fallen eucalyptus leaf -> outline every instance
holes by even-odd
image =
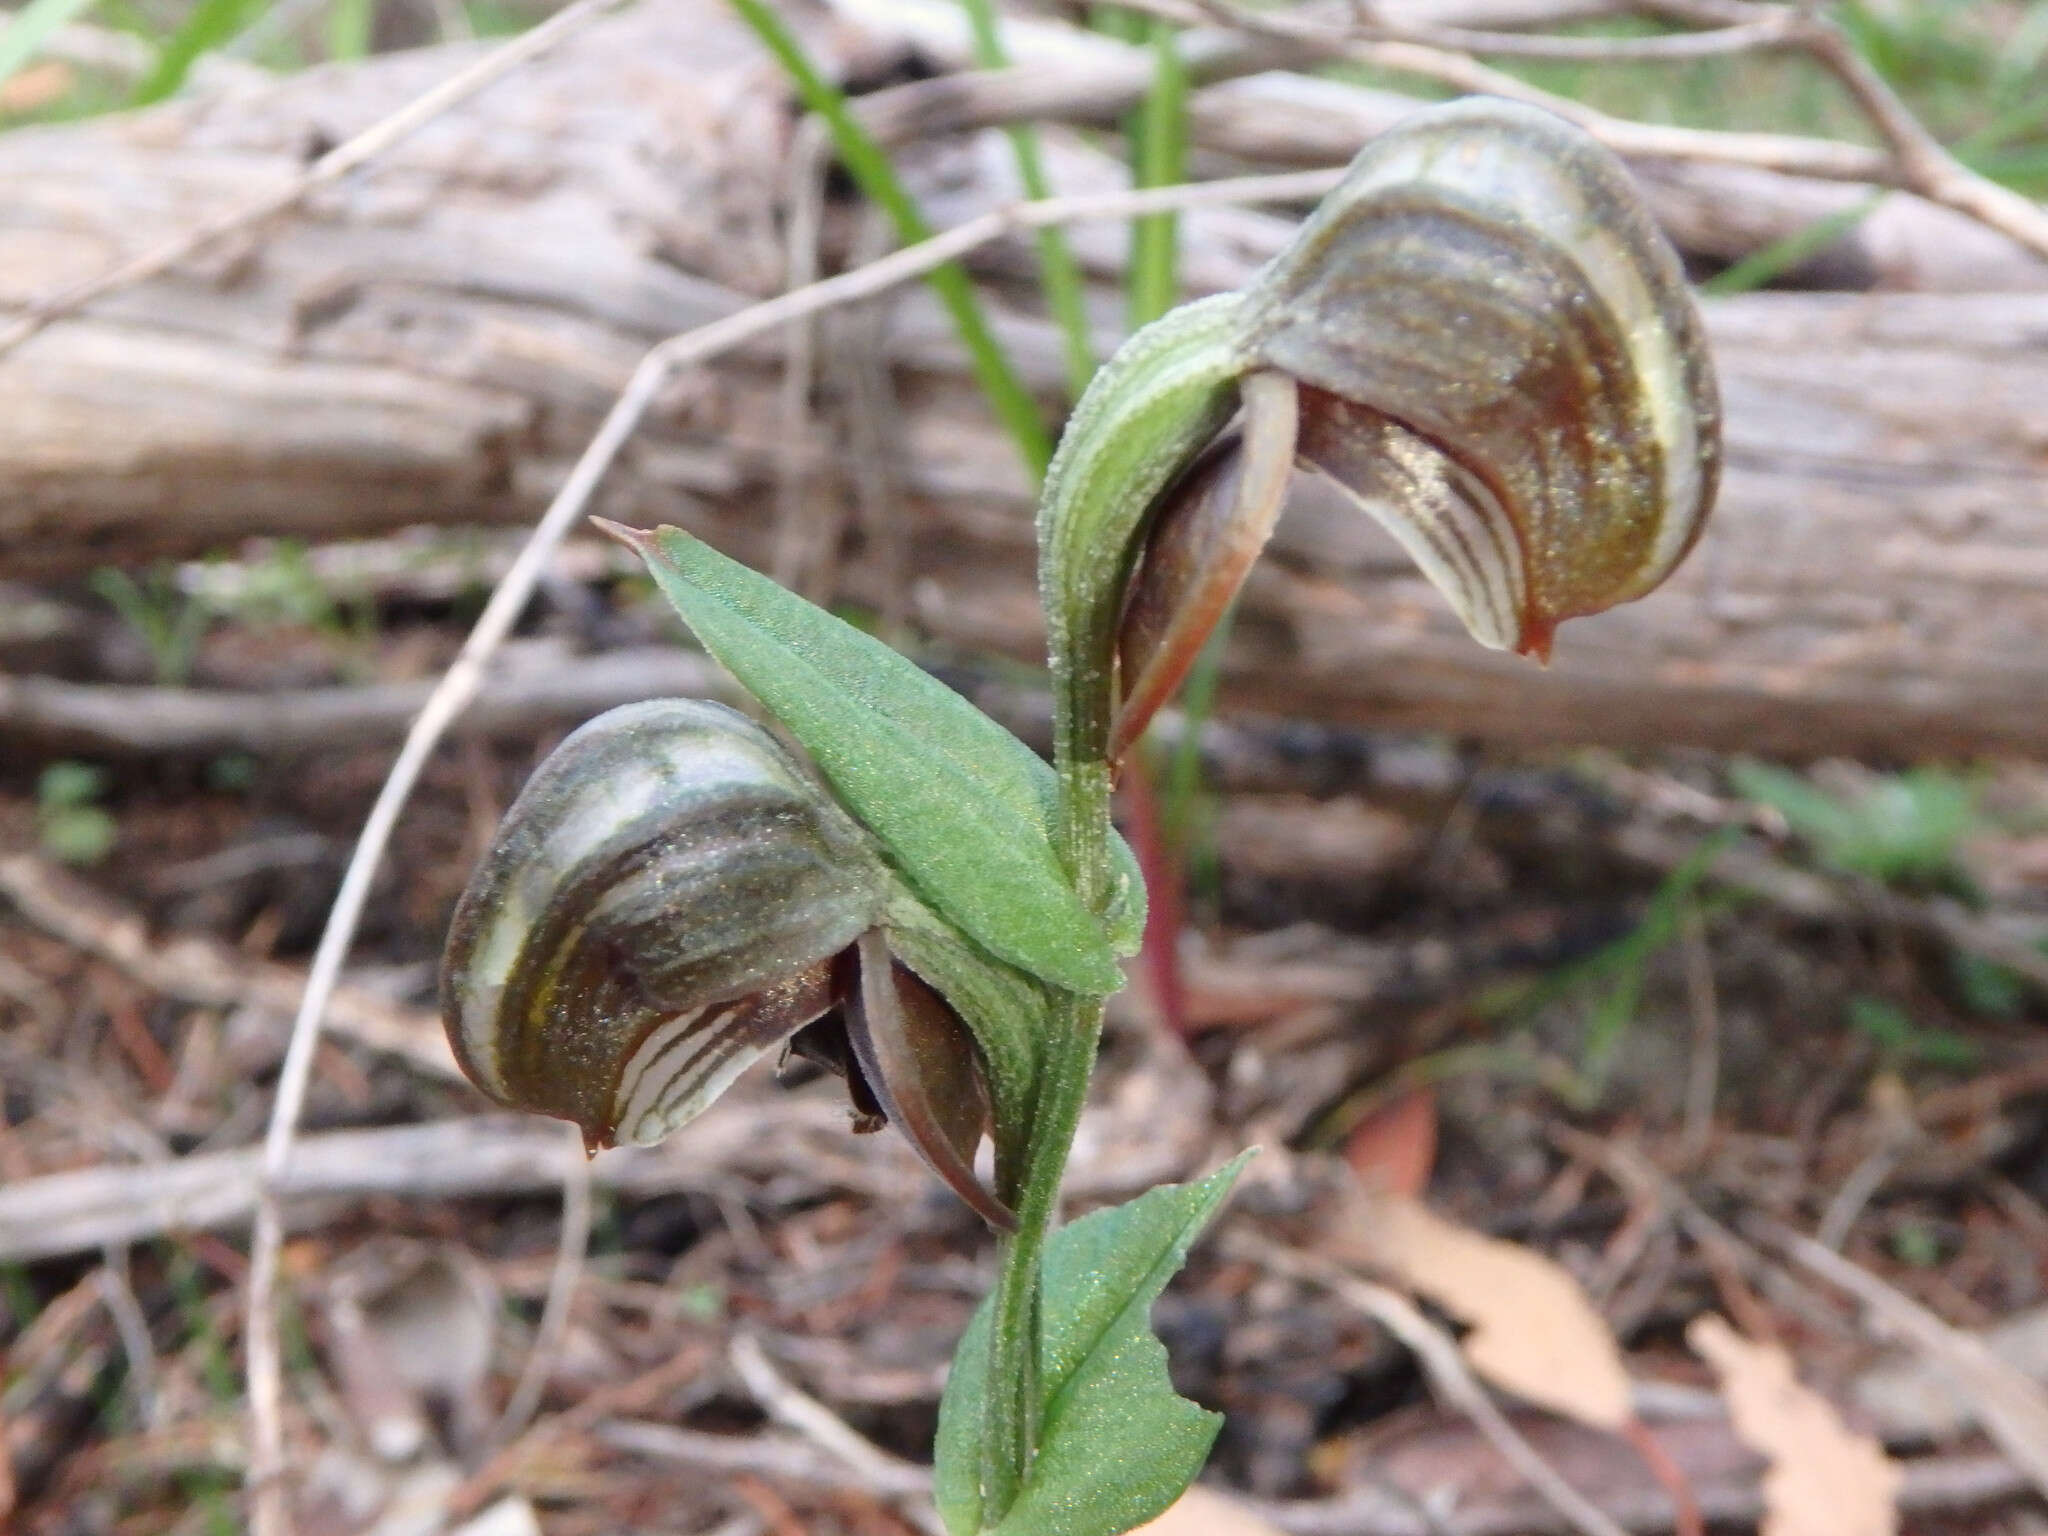
[[[1630,1383],[1613,1335],[1572,1274],[1540,1253],[1466,1229],[1408,1198],[1361,1196],[1332,1233],[1332,1249],[1343,1261],[1380,1270],[1470,1327],[1461,1348],[1474,1371],[1495,1386],[1589,1426],[1620,1432],[1633,1417]]]
[[[1896,1498],[1903,1476],[1874,1437],[1849,1431],[1831,1403],[1797,1381],[1790,1358],[1781,1347],[1745,1340],[1717,1315],[1697,1317],[1687,1329],[1688,1344],[1716,1370],[1736,1436],[1772,1463],[1763,1481],[1765,1512],[1760,1536],[1894,1536],[1898,1528]]]

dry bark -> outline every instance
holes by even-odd
[[[609,20],[422,133],[365,175],[205,264],[117,295],[0,360],[0,573],[51,578],[108,561],[192,554],[253,534],[356,537],[415,522],[516,523],[531,519],[646,344],[772,292],[784,264],[775,223],[793,120],[777,73],[721,13],[674,3]],[[1228,672],[1230,697],[1268,711],[1521,740],[1591,739],[1884,755],[2048,747],[2048,427],[2048,296],[1767,295],[1712,306],[1728,412],[1729,474],[1717,523],[1687,570],[1653,600],[1567,629],[1549,672],[1474,648],[1385,538],[1310,489],[1283,523],[1277,556],[1255,574]],[[0,302],[17,303],[242,199],[456,67],[463,49],[400,55],[86,125],[19,131],[0,140],[11,216],[0,232]],[[937,310],[916,292],[892,301],[887,335],[901,397],[896,524],[915,560],[908,592],[891,591],[885,530],[856,526],[837,574],[843,596],[884,609],[897,602],[938,641],[1035,658],[1040,643],[1025,479],[969,388]],[[777,406],[773,357],[757,354],[685,380],[628,453],[599,510],[632,522],[680,521],[757,562],[770,556],[774,476],[801,454],[815,465],[811,496],[846,504],[856,473],[826,416],[793,438]],[[1187,219],[1192,283],[1240,281],[1288,227],[1272,216],[1221,210]],[[908,156],[921,185],[949,218],[1004,196],[1001,142],[957,141]],[[998,307],[1020,365],[1051,399],[1060,374],[1056,340],[1042,323]],[[824,33],[854,74],[886,68],[893,50],[840,29]],[[1120,237],[1099,228],[1081,240],[1092,266],[1114,266]],[[991,255],[996,280],[1026,258],[1023,245]]]

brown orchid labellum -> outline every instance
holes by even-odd
[[[1126,600],[1118,643],[1122,696],[1109,756],[1120,758],[1181,679],[1273,529],[1295,461],[1323,472],[1394,534],[1482,643],[1547,659],[1556,625],[1646,594],[1669,574],[1700,534],[1719,480],[1718,398],[1701,321],[1679,265],[1618,160],[1572,124],[1534,108],[1482,97],[1426,111],[1372,141],[1292,243],[1242,294],[1240,417],[1155,503]]]
[[[449,1038],[464,1072],[496,1102],[576,1122],[592,1152],[620,1142],[654,1144],[695,1116],[750,1065],[787,1047],[846,1077],[861,1129],[893,1121],[932,1170],[988,1222],[1008,1229],[1013,1215],[975,1176],[973,1159],[991,1115],[974,1037],[945,998],[891,954],[886,930],[891,879],[861,828],[772,736],[736,711],[701,700],[660,700],[617,708],[573,732],[528,781],[458,902],[443,960],[440,1001]]]

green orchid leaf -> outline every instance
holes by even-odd
[[[989,952],[1058,987],[1102,997],[1122,986],[1116,954],[1132,952],[1142,925],[1142,887],[1127,849],[1118,858],[1121,901],[1106,924],[1085,909],[1063,867],[1050,836],[1057,790],[1051,770],[1010,733],[904,656],[677,528],[641,532],[603,525],[642,556],[660,588],[702,643],[801,744],[848,808],[871,832],[918,894]]]
[[[1163,1512],[1191,1484],[1206,1460],[1223,1418],[1176,1395],[1169,1381],[1165,1348],[1150,1330],[1150,1309],[1252,1155],[1249,1150],[1200,1182],[1156,1187],[1124,1205],[1093,1213],[1052,1235],[1043,1263],[1042,1415],[1037,1453],[1022,1491],[993,1528],[1001,1536],[1119,1536]],[[983,1530],[981,1469],[991,1303],[983,1303],[960,1343],[941,1404],[936,1450],[934,1497],[951,1536],[975,1536]]]

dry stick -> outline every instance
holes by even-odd
[[[102,1301],[114,1323],[128,1365],[128,1386],[134,1397],[137,1423],[146,1431],[158,1428],[161,1407],[157,1386],[157,1359],[147,1321],[126,1274],[126,1250],[109,1249],[94,1278]]]
[[[548,20],[493,51],[322,156],[286,185],[203,223],[135,257],[29,304],[26,312],[0,333],[1,357],[53,322],[117,288],[155,276],[225,237],[249,229],[294,206],[313,191],[344,176],[396,145],[439,115],[503,78],[622,0],[575,0]]]
[[[2048,253],[2048,210],[1966,167],[1932,134],[1882,76],[1871,65],[1840,26],[1810,6],[1769,5],[1750,0],[1639,0],[1639,8],[1668,17],[1724,28],[1777,25],[1785,28],[1785,44],[1807,54],[1838,80],[1888,144],[1908,190],[1962,212],[2040,252]]]
[[[778,403],[784,450],[777,457],[775,530],[769,573],[782,586],[801,591],[808,585],[811,560],[804,524],[822,445],[814,440],[818,422],[810,407],[817,374],[817,325],[808,318],[787,328]],[[785,197],[787,209],[784,290],[793,291],[815,282],[819,273],[826,181],[834,153],[830,130],[824,119],[812,113],[798,127],[787,159]]]
[[[1359,1279],[1337,1265],[1301,1250],[1235,1241],[1228,1248],[1244,1250],[1236,1255],[1290,1277],[1315,1284],[1378,1321],[1417,1357],[1438,1392],[1469,1419],[1510,1466],[1582,1536],[1626,1536],[1625,1529],[1580,1493],[1516,1430],[1468,1368],[1453,1338],[1426,1318],[1407,1298],[1388,1288]]]
[[[1834,23],[1800,8],[1751,4],[1685,8],[1695,18],[1721,23],[1717,31],[1655,42],[1717,42],[1709,51],[1729,53],[1788,47],[1806,53],[1838,79],[1886,141],[1890,153],[1878,156],[1882,173],[1848,178],[1899,187],[1959,212],[2048,258],[2048,209],[1967,169],[1933,136]],[[1347,35],[1243,10],[1232,0],[1195,0],[1201,14],[1246,30],[1319,47],[1356,60],[1419,73],[1465,89],[1516,97],[1573,118],[1622,153],[1697,159],[1711,133],[1628,123],[1541,91],[1465,56],[1468,51],[1517,52],[1491,45],[1514,36],[1418,30],[1395,35],[1388,29],[1355,29]],[[1570,40],[1602,45],[1570,56],[1617,59],[1649,56],[1621,51],[1615,40]],[[1180,0],[1132,0],[1138,9],[1184,10]],[[1809,165],[1804,173],[1830,177],[1830,171]],[[1819,141],[1784,140],[1782,148]]]
[[[686,1466],[694,1470],[729,1474],[746,1472],[829,1491],[844,1489],[849,1479],[844,1463],[798,1438],[766,1434],[748,1436],[688,1430],[663,1423],[615,1418],[596,1423],[592,1438],[609,1449]],[[898,1464],[901,1469],[884,1481],[871,1481],[866,1491],[888,1498],[905,1500],[929,1495],[930,1475],[924,1468]]]
[[[1963,213],[2048,256],[2048,209],[1964,167],[1925,127],[1833,21],[1800,13],[1795,40],[1802,49],[1835,75],[1886,139],[1903,173],[1905,188]]]
[[[568,1329],[574,1296],[588,1251],[592,1217],[592,1176],[580,1128],[572,1124],[563,1127],[563,1210],[556,1256],[534,1341],[516,1386],[490,1437],[490,1446],[499,1447],[511,1441],[530,1421],[547,1386]]]
[[[1783,46],[1796,28],[1796,17],[1766,14],[1723,23],[1706,31],[1647,37],[1565,37],[1442,26],[1403,27],[1378,18],[1353,24],[1349,36],[1361,41],[1414,43],[1446,50],[1519,58],[1593,62],[1686,61]]]
[[[740,1333],[730,1345],[729,1358],[739,1378],[763,1409],[772,1417],[845,1465],[869,1490],[886,1493],[928,1536],[946,1536],[926,1491],[908,1495],[896,1491],[928,1475],[923,1468],[903,1461],[874,1445],[823,1404],[798,1389],[777,1371],[752,1333]]]
[[[256,961],[217,941],[189,934],[152,945],[142,916],[34,854],[0,856],[0,896],[12,902],[22,917],[75,949],[100,957],[159,994],[208,1007],[247,1004],[279,1015],[292,1011],[303,993],[306,978],[292,966]],[[395,1055],[436,1078],[461,1080],[437,1020],[430,1014],[392,1002],[358,987],[341,986],[330,998],[337,1028],[358,1043]]]
[[[1803,1234],[1759,1217],[1744,1225],[1806,1271],[1855,1297],[1879,1326],[1907,1341],[1946,1378],[1950,1386],[1970,1407],[1980,1427],[2037,1489],[2048,1493],[2048,1393],[1991,1349],[1981,1338],[1955,1328],[1867,1270]]]
[[[522,612],[555,547],[583,514],[601,480],[670,376],[807,315],[874,296],[1014,231],[1095,218],[1117,218],[1218,203],[1310,199],[1328,191],[1343,173],[1329,170],[1049,200],[983,216],[881,260],[766,301],[659,344],[646,354],[489,601],[460,652],[413,723],[359,835],[315,954],[279,1080],[264,1146],[263,1177],[252,1241],[246,1334],[252,1441],[249,1480],[254,1490],[255,1536],[284,1536],[290,1528],[282,1491],[281,1373],[272,1297],[283,1233],[278,1188],[303,1106],[322,1020],[395,822],[440,738],[478,691],[486,663]]]
[[[1903,170],[1887,152],[1835,141],[1792,135],[1666,127],[1613,117],[1531,85],[1460,52],[1413,43],[1358,41],[1206,0],[1197,12],[1182,0],[1119,0],[1123,8],[1182,22],[1219,16],[1241,29],[1316,50],[1322,54],[1437,81],[1467,93],[1494,95],[1540,107],[1577,124],[1623,157],[1711,162],[1854,183],[1904,187]]]
[[[1415,43],[1442,49],[1528,59],[1603,63],[1648,61],[1681,62],[1785,46],[1792,29],[1788,23],[1774,19],[1718,28],[1711,31],[1639,38],[1564,37],[1489,32],[1450,28],[1409,29],[1375,28],[1371,35],[1378,41]]]

